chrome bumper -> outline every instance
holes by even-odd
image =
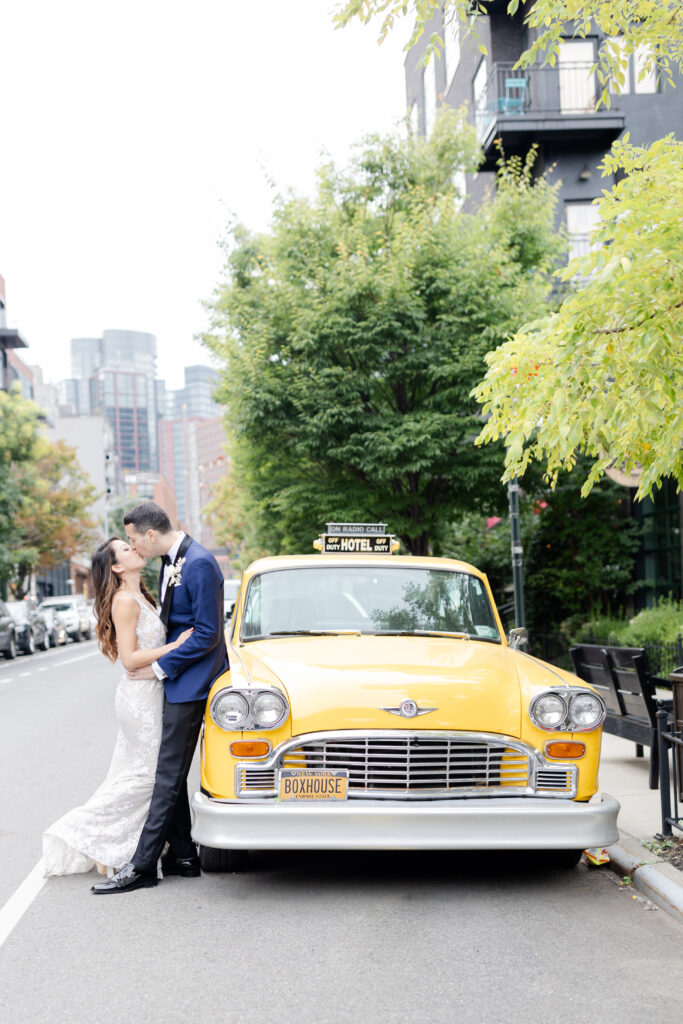
[[[273,801],[220,801],[195,792],[191,801],[193,839],[204,846],[221,849],[344,849],[355,850],[390,849],[462,849],[582,849],[607,846],[618,841],[617,817],[620,806],[616,799],[604,793],[590,804],[539,798],[512,798],[414,802],[355,800],[336,803],[281,803]]]

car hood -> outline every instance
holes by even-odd
[[[509,648],[484,642],[427,637],[329,636],[256,641],[239,647],[231,661],[234,686],[281,685],[290,700],[292,731],[294,735],[318,730],[368,728],[455,729],[493,732],[519,737],[521,724],[522,691],[516,653]],[[398,708],[406,698],[416,702],[420,710],[434,709],[410,719],[388,712],[385,708]]]

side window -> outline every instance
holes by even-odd
[[[569,242],[569,258],[573,259],[587,254],[591,250],[590,234],[599,219],[598,209],[593,203],[566,203],[565,212]]]

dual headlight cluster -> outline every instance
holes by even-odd
[[[278,728],[289,714],[289,705],[283,694],[278,689],[267,689],[239,690],[232,688],[227,688],[218,692],[213,699],[210,706],[211,717],[217,726],[226,731],[257,729],[261,730]]]
[[[606,711],[605,706],[601,698],[591,691],[573,690],[547,690],[535,696],[529,705],[529,715],[534,725],[543,730],[550,731],[587,732],[598,728],[603,722]]]

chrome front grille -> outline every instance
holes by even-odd
[[[399,796],[426,795],[431,791],[446,792],[468,789],[487,789],[505,786],[527,787],[529,774],[529,761],[527,756],[502,744],[464,742],[450,737],[426,738],[414,734],[407,736],[397,733],[391,738],[366,736],[344,740],[334,738],[305,743],[285,754],[281,767],[292,768],[343,769],[349,771],[349,796],[357,797],[387,794]]]
[[[264,761],[238,763],[236,771],[236,796],[241,797],[272,797],[277,795],[279,769],[343,769],[349,772],[348,798],[393,800],[444,799],[471,796],[532,796],[537,794],[549,797],[570,798],[576,795],[577,769],[574,765],[547,763],[538,750],[517,739],[496,734],[429,731],[376,730],[367,732],[349,730],[302,735],[284,742]]]
[[[573,789],[575,774],[575,769],[569,768],[565,766],[558,766],[553,768],[541,769],[538,770],[536,776],[536,787],[539,792],[551,791],[568,793]]]

